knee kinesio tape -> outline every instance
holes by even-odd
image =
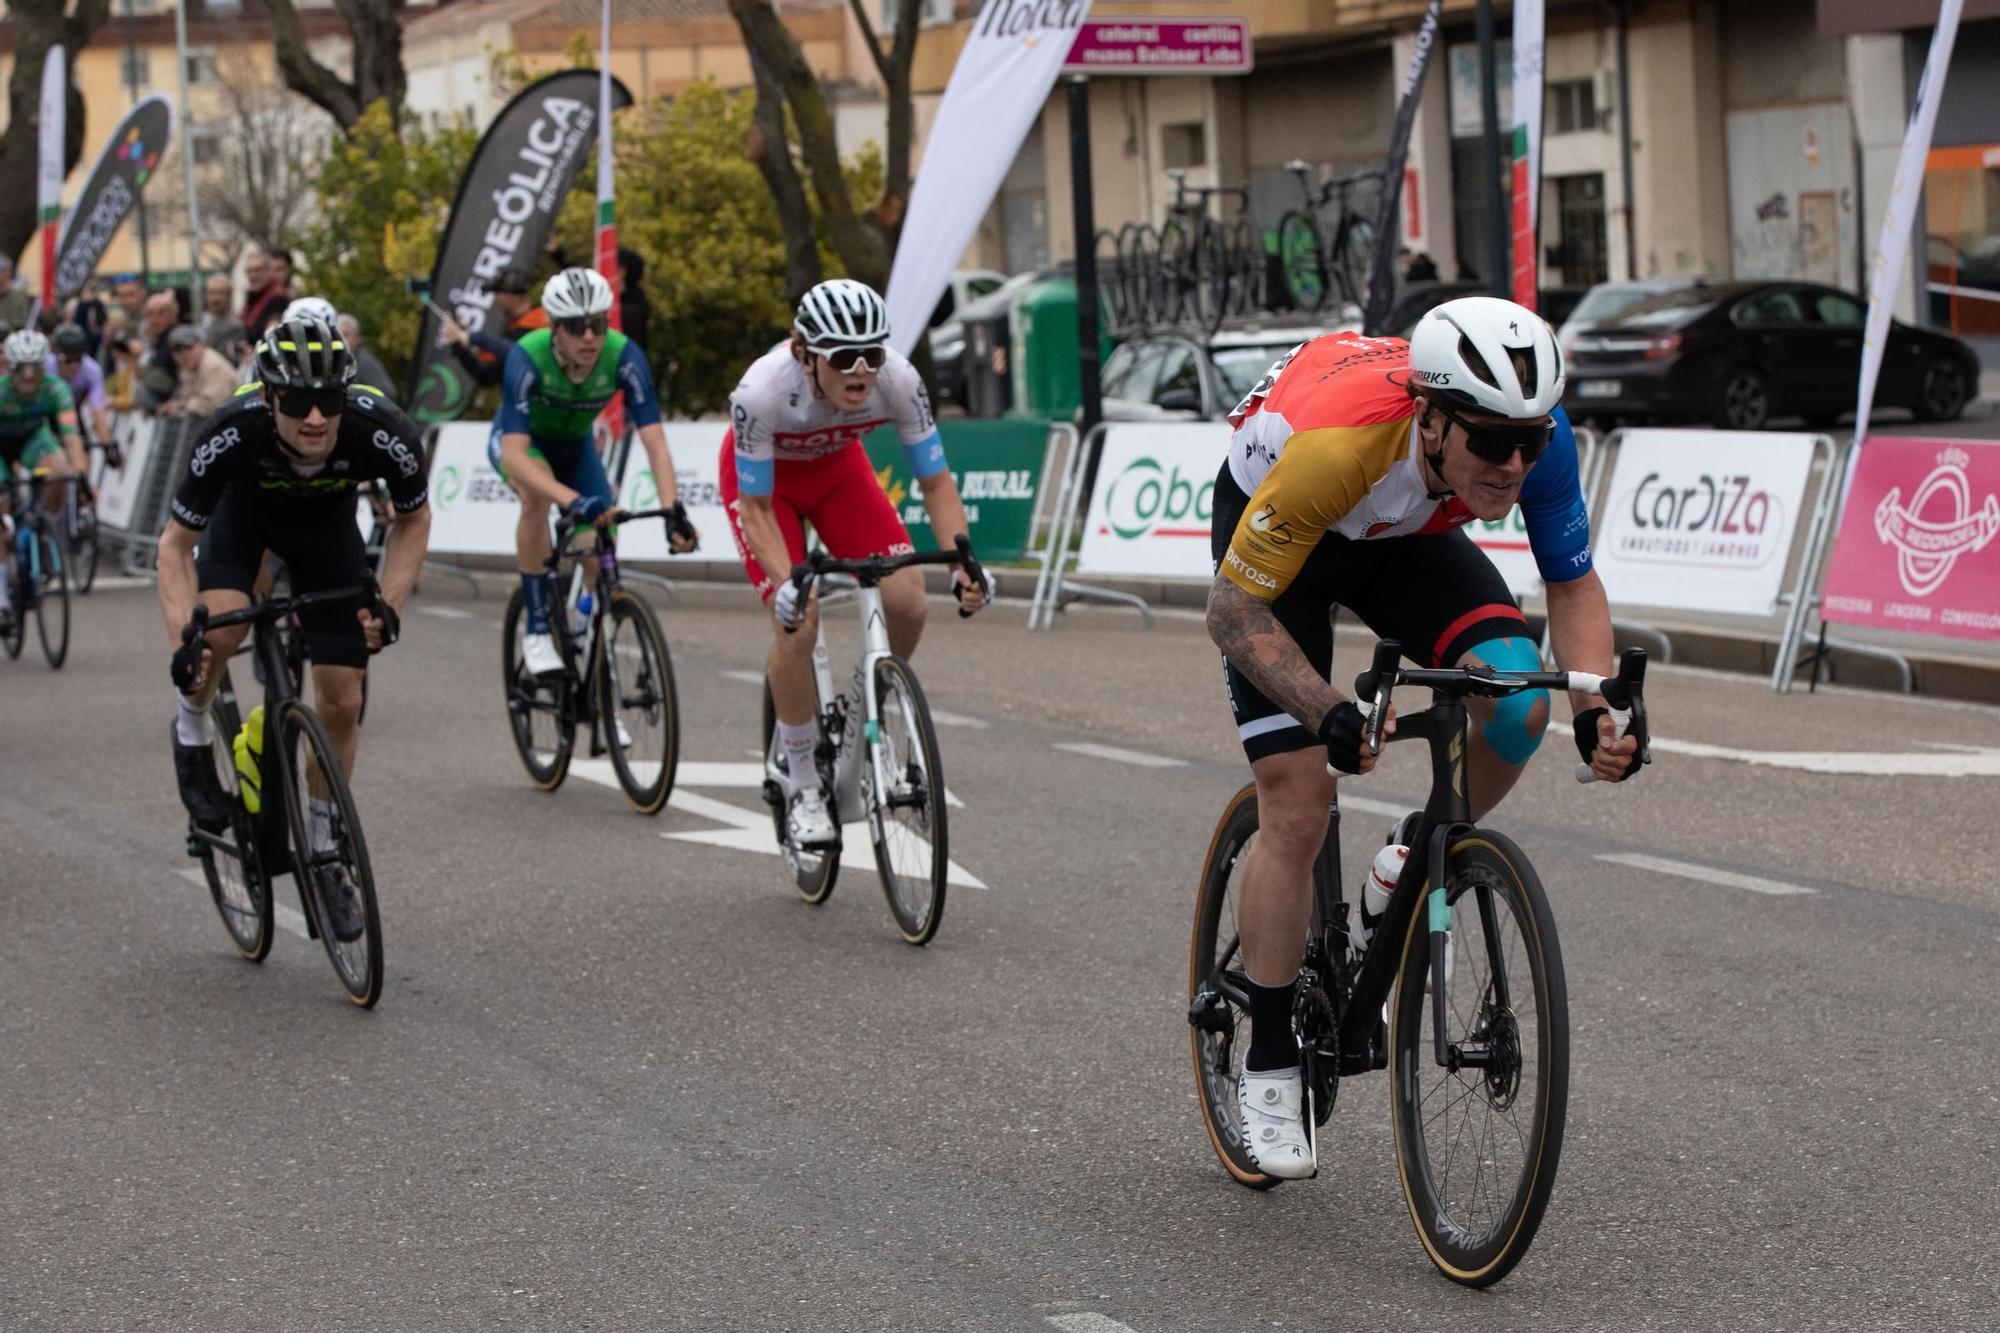
[[[1537,702],[1547,702],[1546,690],[1526,690],[1495,701],[1494,716],[1481,730],[1481,735],[1496,755],[1508,764],[1523,765],[1539,746],[1542,730],[1531,726],[1530,717]],[[1539,652],[1534,642],[1524,638],[1508,637],[1484,641],[1469,649],[1470,655],[1503,672],[1535,672],[1544,669]]]

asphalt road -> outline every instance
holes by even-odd
[[[761,820],[756,794],[712,767],[655,820],[580,775],[553,796],[529,787],[503,730],[496,596],[433,578],[376,670],[356,789],[381,887],[389,982],[376,1012],[348,1006],[317,946],[286,930],[261,968],[237,959],[184,855],[167,750],[166,644],[150,589],[110,588],[81,602],[70,666],[0,661],[6,762],[0,769],[0,1326],[9,1329],[927,1329],[1214,1330],[1460,1326],[1573,1329],[1992,1328],[1998,1287],[1986,1251],[2000,1215],[2000,1045],[1993,958],[2000,943],[2000,711],[1840,691],[1774,697],[1757,681],[1665,667],[1650,680],[1660,760],[1637,784],[1579,789],[1565,721],[1494,822],[1531,852],[1554,901],[1570,987],[1574,1055],[1568,1132],[1555,1199],[1527,1261],[1492,1292],[1459,1290],[1427,1262],[1400,1199],[1380,1076],[1345,1082],[1317,1179],[1258,1195],[1232,1184],[1214,1160],[1194,1106],[1183,1009],[1193,879],[1218,810],[1245,775],[1200,627],[1173,615],[1146,634],[1125,614],[1075,611],[1053,634],[1025,634],[1018,603],[963,625],[939,605],[918,664],[944,727],[954,859],[987,888],[954,887],[937,941],[918,951],[896,939],[864,848],[853,848],[831,901],[809,908],[715,803]],[[765,630],[745,591],[689,588],[660,604],[677,660],[689,764],[751,759]],[[1426,781],[1408,746],[1349,793],[1350,873],[1388,822],[1363,803],[1413,803]],[[1343,635],[1340,672],[1358,670],[1365,652]]]

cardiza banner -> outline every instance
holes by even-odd
[[[503,108],[482,139],[461,182],[431,277],[432,302],[444,307],[464,327],[477,332],[488,325],[492,302],[489,285],[502,269],[517,265],[532,268],[539,260],[557,213],[583,164],[597,146],[600,74],[591,69],[556,72],[526,87]],[[475,386],[468,373],[440,343],[441,321],[435,309],[427,309],[420,329],[409,402],[412,417],[423,422],[454,420],[464,411]],[[614,107],[631,106],[630,92],[615,79],[611,80]]]

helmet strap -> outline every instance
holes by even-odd
[[[1444,456],[1442,445],[1443,431],[1439,436],[1439,447],[1435,453],[1425,450],[1422,441],[1423,422],[1434,409],[1428,399],[1419,397],[1423,410],[1417,424],[1419,450],[1424,461],[1428,465],[1432,475],[1443,490],[1434,493],[1430,489],[1430,478],[1426,478],[1426,490],[1431,499],[1440,499],[1454,494],[1443,478]],[[1449,429],[1448,421],[1445,430]]]

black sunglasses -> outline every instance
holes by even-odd
[[[865,366],[870,371],[879,371],[886,361],[886,349],[880,345],[857,348],[838,348],[827,350],[814,349],[836,373],[847,374],[855,373]]]
[[[1465,432],[1468,450],[1477,458],[1497,466],[1505,466],[1518,449],[1524,465],[1532,465],[1546,451],[1552,440],[1555,424],[1552,416],[1538,422],[1494,424],[1475,424],[1467,421],[1442,403],[1432,403],[1448,421]]]
[[[581,336],[587,333],[604,334],[609,328],[609,316],[604,314],[589,316],[567,317],[554,320],[555,327],[573,336]]]
[[[345,399],[345,391],[340,388],[278,388],[276,392],[277,410],[285,416],[301,419],[307,418],[316,407],[325,419],[330,419],[340,413]]]

